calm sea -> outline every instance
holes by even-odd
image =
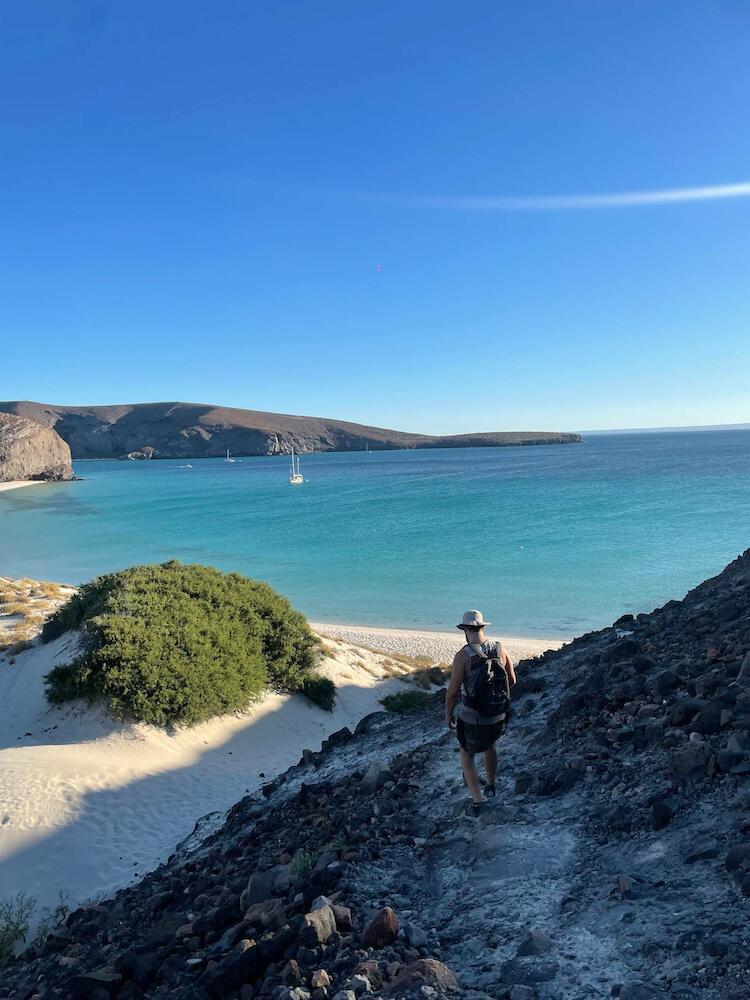
[[[239,571],[270,582],[312,619],[403,627],[451,628],[465,608],[477,607],[505,633],[567,636],[607,624],[624,612],[648,611],[715,573],[750,544],[750,432],[741,430],[589,436],[583,445],[513,448],[308,455],[302,458],[305,486],[290,487],[286,458],[249,458],[230,464],[215,460],[137,462],[95,461],[75,463],[82,482],[34,487],[0,493],[0,573],[78,583],[99,573],[139,562],[178,559]]]

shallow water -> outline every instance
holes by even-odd
[[[176,559],[210,564],[268,580],[313,620],[424,628],[451,628],[465,608],[478,606],[502,633],[567,636],[607,624],[625,611],[648,611],[715,573],[750,544],[750,431],[592,435],[581,445],[306,455],[302,459],[305,486],[289,486],[287,458],[246,458],[233,464],[212,460],[136,462],[75,462],[81,482],[47,485],[0,493],[0,574],[29,576],[78,583],[97,573],[145,561]]]

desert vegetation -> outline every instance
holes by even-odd
[[[380,702],[387,711],[398,714],[403,714],[423,708],[431,701],[431,696],[425,691],[413,690],[415,691],[403,691],[388,695],[381,699]]]
[[[245,709],[270,689],[287,693],[300,692],[326,710],[332,709],[336,689],[330,680],[316,673],[320,647],[304,616],[270,586],[235,573],[222,573],[214,568],[173,562],[140,566],[98,577],[82,587],[44,624],[43,639],[49,641],[71,629],[81,630],[82,650],[72,662],[54,668],[46,678],[48,700],[55,704],[78,698],[106,702],[115,716],[159,725],[196,723],[217,715]]]
[[[29,645],[39,632],[45,620],[52,613],[74,593],[73,588],[55,583],[43,582],[27,579],[12,579],[0,576],[0,651],[6,650],[11,654],[21,651]]]

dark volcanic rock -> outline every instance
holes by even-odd
[[[0,412],[0,482],[19,480],[70,480],[74,478],[71,462],[71,452],[67,444],[52,428],[17,415]]]

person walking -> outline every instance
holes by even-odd
[[[485,622],[481,611],[471,610],[464,613],[461,623],[457,627],[465,633],[466,643],[454,657],[450,682],[446,693],[446,723],[452,730],[455,725],[460,751],[463,776],[471,797],[470,814],[479,815],[483,796],[474,756],[478,753],[483,753],[486,778],[485,794],[494,797],[498,758],[495,743],[505,733],[510,705],[510,689],[517,682],[513,662],[499,641],[488,639],[484,630],[492,623]]]

